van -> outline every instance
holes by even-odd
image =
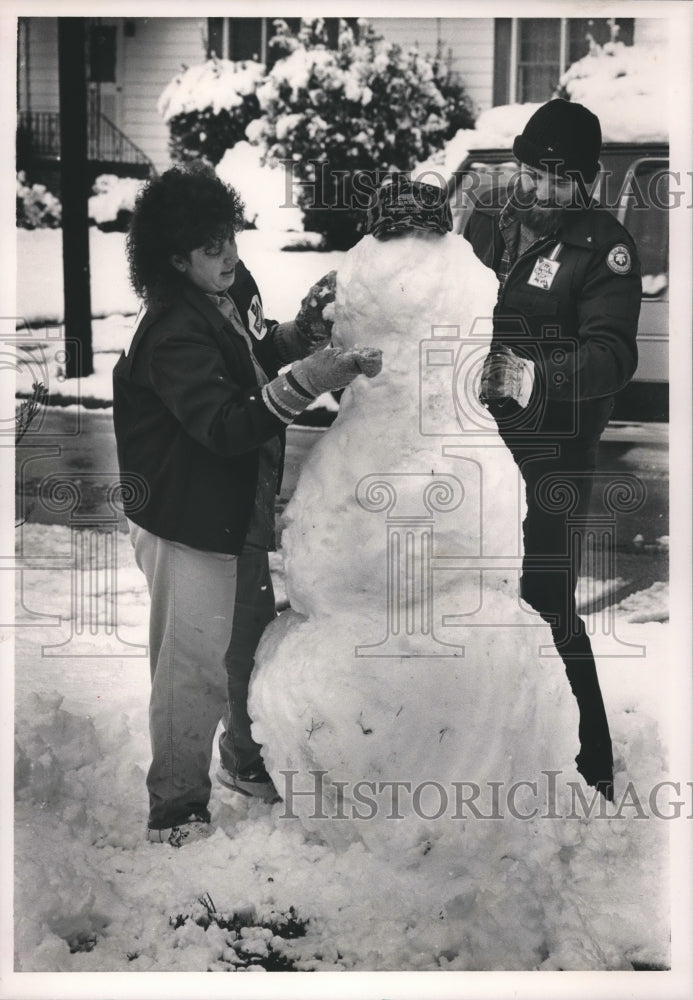
[[[609,209],[631,234],[637,246],[642,263],[643,293],[638,332],[639,363],[632,382],[618,395],[612,421],[668,422],[668,346],[669,150],[666,143],[605,143],[602,147],[599,172],[590,193],[594,199]],[[462,234],[475,200],[484,198],[485,193],[499,188],[502,192],[519,167],[509,147],[471,150],[449,181],[448,192],[453,214],[454,232]]]

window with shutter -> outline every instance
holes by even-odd
[[[89,27],[88,46],[89,81],[93,83],[111,83],[116,81],[116,27],[111,25],[93,25]]]
[[[229,58],[233,61],[243,61],[247,60],[264,61],[263,56],[264,39],[263,34],[263,18],[245,18],[235,17],[229,19]]]
[[[518,28],[517,49],[517,87],[516,98],[519,103],[542,102],[549,98],[556,87],[561,73],[561,20],[553,18],[520,19]]]

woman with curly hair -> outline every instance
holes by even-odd
[[[149,636],[151,672],[150,727],[152,762],[146,777],[150,804],[147,839],[178,846],[210,835],[210,768],[215,730],[223,718],[218,780],[235,791],[272,801],[277,794],[252,735],[247,708],[248,686],[258,640],[275,611],[267,553],[275,548],[274,501],[281,479],[285,429],[320,393],[345,387],[360,373],[374,377],[382,366],[379,351],[340,351],[329,347],[331,323],[321,312],[334,299],[335,275],[333,271],[310,289],[295,320],[281,324],[265,318],[258,286],[238,255],[236,236],[243,226],[243,207],[237,193],[208,169],[173,169],[150,181],[137,199],[127,245],[132,283],[145,305],[128,352],[122,354],[114,369],[114,423],[121,476],[140,488],[126,491],[125,504],[136,561],[146,576],[151,600]]]

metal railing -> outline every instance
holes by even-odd
[[[90,113],[88,117],[87,138],[87,153],[89,161],[128,164],[148,168],[150,173],[154,173],[154,165],[150,159],[128,136],[102,113]],[[60,116],[58,112],[22,111],[18,117],[18,158],[47,160],[56,162],[60,160]]]

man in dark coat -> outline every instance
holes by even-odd
[[[527,489],[527,515],[523,526],[524,554],[521,595],[549,624],[578,704],[580,751],[575,761],[582,776],[608,799],[613,799],[613,758],[610,733],[590,642],[576,609],[575,594],[579,565],[571,546],[564,505],[554,503],[559,490],[568,490],[575,499],[571,514],[587,514],[598,443],[613,409],[615,394],[629,382],[637,366],[636,336],[641,296],[640,264],[632,238],[608,211],[590,202],[587,191],[598,171],[602,135],[597,117],[581,105],[554,99],[537,110],[512,148],[520,164],[509,198],[479,198],[464,233],[480,260],[495,271],[500,281],[491,350],[485,362],[480,393],[521,470]]]

